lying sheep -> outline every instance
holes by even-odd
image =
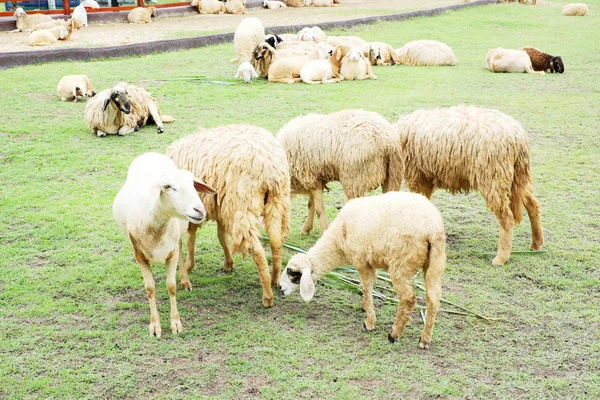
[[[12,32],[20,32],[24,31],[29,30],[39,24],[47,22],[52,22],[53,20],[51,16],[42,14],[33,14],[29,15],[25,12],[23,8],[20,7],[15,10],[14,16],[16,21],[16,29]]]
[[[331,62],[328,60],[311,60],[302,66],[300,73],[300,77],[303,82],[309,84],[319,84],[336,83],[344,78],[338,73],[336,77]]]
[[[83,26],[88,27],[88,20],[86,7],[97,9],[100,8],[99,4],[94,0],[83,0],[74,10],[72,16],[73,20],[79,20]]]
[[[388,271],[399,302],[395,320],[387,339],[392,343],[401,337],[416,303],[413,282],[415,275],[422,269],[426,291],[426,319],[419,343],[420,348],[429,349],[432,337],[432,333],[441,298],[441,280],[446,264],[446,242],[444,225],[438,209],[423,196],[404,192],[391,192],[386,194],[351,200],[342,209],[327,231],[306,254],[296,254],[290,260],[279,281],[282,294],[287,296],[299,285],[302,299],[309,302],[313,297],[315,290],[314,283],[335,268],[346,265],[353,265],[359,273],[362,292],[362,307],[366,314],[364,326],[368,332],[375,328],[376,317],[373,302],[373,287],[376,279],[377,269],[384,269]]]
[[[399,139],[391,124],[378,113],[360,110],[345,110],[326,115],[311,114],[293,119],[277,133],[277,139],[285,148],[290,169],[292,193],[309,194],[308,217],[300,233],[307,235],[312,230],[315,210],[319,219],[322,233],[328,228],[323,201],[323,190],[328,182],[339,181],[347,199],[360,197],[380,186],[384,192],[400,189],[402,177],[402,166],[399,162],[401,158],[397,155]]]
[[[254,78],[258,78],[259,76],[255,69],[250,62],[246,61],[241,63],[240,64],[234,78],[235,79],[237,79],[241,77],[244,81],[246,83],[250,83],[253,77]]]
[[[57,87],[57,92],[61,100],[62,101],[73,100],[73,102],[77,102],[77,98],[87,99],[88,97],[92,97],[96,94],[93,90],[93,86],[87,75],[69,75],[61,78]]]
[[[355,36],[327,36],[325,41],[335,47],[339,45],[343,45],[349,47],[357,47],[361,49],[369,43],[359,37]]]
[[[566,5],[565,5],[562,11],[562,15],[567,16],[583,16],[587,15],[588,11],[588,7],[587,4],[583,3],[571,3]]]
[[[63,40],[68,38],[69,32],[66,27],[61,25],[53,28],[48,29],[36,30],[29,34],[28,38],[28,42],[30,46],[42,46],[51,44],[55,43],[59,40]]]
[[[103,137],[109,134],[125,135],[129,133],[137,131],[148,123],[154,122],[157,126],[157,133],[164,133],[163,122],[174,122],[173,118],[166,115],[161,115],[157,102],[145,89],[132,85],[121,83],[111,89],[104,90],[87,102],[85,112],[85,120],[91,131],[99,137]]]
[[[298,32],[296,40],[300,41],[317,42],[324,41],[327,39],[327,35],[317,26],[311,27],[306,27],[302,29],[302,30]]]
[[[270,0],[264,0],[263,3],[263,8],[272,9],[282,9],[288,7],[282,1]]]
[[[197,8],[199,14],[221,14],[226,12],[224,3],[218,0],[193,0],[190,5]]]
[[[385,43],[379,42],[371,42],[364,46],[363,47],[363,53],[366,58],[370,61],[371,65],[394,65],[398,63],[396,54],[393,48],[389,45]]]
[[[475,189],[482,194],[488,208],[495,214],[500,226],[500,235],[497,254],[492,265],[503,265],[510,257],[513,227],[522,220],[524,205],[527,210],[531,224],[532,236],[531,250],[539,250],[544,241],[540,219],[540,207],[534,195],[530,169],[529,147],[527,135],[521,124],[509,116],[495,110],[470,106],[459,106],[426,110],[420,110],[401,118],[395,126],[400,137],[401,156],[405,170],[404,178],[410,191],[422,193],[430,199],[435,189],[442,188],[454,193],[464,193]]]
[[[285,5],[288,7],[303,7],[303,0],[284,0]]]
[[[246,12],[246,1],[244,0],[227,0],[227,2],[225,2],[225,12],[228,14],[245,14]]]
[[[178,219],[185,220],[195,223],[200,223],[204,220],[206,212],[197,192],[215,195],[214,189],[195,178],[190,172],[177,168],[171,159],[159,153],[145,153],[135,159],[129,167],[126,181],[116,196],[113,203],[113,215],[122,233],[129,238],[142,274],[150,307],[151,317],[149,328],[150,334],[161,338],[161,327],[155,299],[155,285],[151,268],[152,263],[165,263],[167,270],[166,284],[170,299],[171,332],[175,334],[182,331],[182,325],[176,302],[176,271],[180,254],[179,250],[180,232]]]
[[[298,56],[279,59],[271,64],[268,70],[268,79],[270,82],[291,84],[301,81],[300,72],[303,66],[310,60],[326,60],[330,55],[333,49],[327,43],[321,43],[305,56]]]
[[[317,7],[333,7],[334,5],[334,4],[333,0],[310,0],[312,6]]]
[[[234,34],[234,43],[235,53],[236,57],[232,61],[241,63],[245,61],[251,61],[255,50],[262,42],[263,44],[265,38],[264,27],[261,21],[257,18],[252,17],[243,19],[238,26]]]
[[[532,47],[525,47],[521,49],[527,53],[531,60],[533,69],[537,71],[549,71],[552,73],[564,73],[564,65],[561,56],[552,56],[548,54],[544,53],[537,49]]]
[[[418,40],[406,43],[402,48],[395,50],[398,64],[421,66],[449,66],[456,65],[457,59],[451,48],[442,42],[431,40]]]
[[[265,36],[265,42],[275,49],[277,48],[279,44],[283,42],[283,39],[278,35],[274,34],[270,34]]]
[[[500,48],[489,50],[486,56],[486,68],[493,72],[526,73],[544,74],[544,71],[536,71],[533,69],[531,60],[528,54],[522,50],[515,50]]]
[[[352,48],[342,60],[340,66],[339,73],[343,76],[344,80],[354,80],[377,79],[377,78],[373,73],[371,64],[369,61],[358,48]]]
[[[263,291],[262,302],[265,307],[273,306],[273,296],[271,285],[278,283],[282,262],[282,244],[288,236],[290,227],[290,180],[285,151],[269,131],[250,125],[228,125],[198,132],[178,140],[167,149],[167,153],[179,167],[190,171],[217,189],[219,196],[201,196],[207,211],[206,219],[216,221],[219,240],[225,254],[224,269],[229,272],[235,266],[232,253],[251,254],[257,267]],[[180,262],[180,280],[183,288],[191,288],[189,274],[194,266],[194,246],[198,224],[192,223],[188,227],[187,258],[185,265]],[[260,221],[261,217],[269,238],[272,254],[272,275],[269,274],[267,259],[260,241]],[[231,236],[233,246],[231,250],[229,240]]]
[[[151,18],[156,16],[156,7],[150,6],[146,8],[142,7],[137,7],[131,10],[127,15],[127,19],[129,23],[139,23],[137,24],[146,23],[151,23]]]
[[[341,68],[342,61],[345,59],[346,55],[350,52],[352,48],[348,46],[344,45],[337,45],[333,50],[331,55],[330,60],[334,74],[339,73]]]

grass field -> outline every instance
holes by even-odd
[[[600,397],[600,89],[600,0],[590,0],[590,16],[569,19],[560,15],[563,3],[546,2],[534,7],[505,4],[473,8],[425,19],[369,25],[328,34],[355,34],[365,39],[387,41],[396,48],[407,41],[426,38],[440,40],[452,47],[460,62],[454,67],[376,67],[377,81],[349,82],[320,86],[270,84],[262,80],[246,85],[231,79],[235,72],[232,44],[126,59],[48,64],[0,70],[0,399],[256,398],[291,399],[299,398],[376,399],[420,398],[587,399]],[[184,332],[176,337],[168,332],[168,298],[163,265],[154,268],[164,338],[158,340],[148,336],[149,309],[141,277],[130,247],[112,219],[111,204],[134,157],[146,151],[163,151],[172,141],[193,132],[197,126],[211,127],[231,123],[252,123],[276,132],[290,119],[302,113],[362,108],[379,112],[391,121],[418,108],[454,105],[464,103],[495,108],[518,119],[530,134],[534,186],[541,205],[547,253],[515,256],[503,267],[491,267],[492,256],[481,254],[496,250],[498,225],[478,194],[452,196],[439,190],[432,198],[445,220],[448,237],[448,265],[444,276],[443,297],[486,315],[505,318],[497,323],[442,313],[438,318],[430,352],[417,349],[423,321],[415,311],[402,340],[391,346],[386,338],[395,314],[395,305],[377,303],[378,322],[374,333],[363,332],[359,294],[318,284],[315,300],[305,305],[298,296],[276,297],[273,309],[263,309],[257,271],[251,260],[238,258],[234,274],[221,274],[222,254],[212,222],[198,234],[196,269],[192,274],[193,292],[177,292]],[[152,125],[126,137],[97,138],[88,131],[83,119],[84,103],[58,102],[55,87],[62,75],[86,73],[100,90],[124,80],[145,87],[159,99],[163,112],[177,118],[160,136]],[[492,47],[519,48],[528,44],[564,58],[566,70],[563,75],[494,74],[484,69],[485,53]],[[291,243],[309,248],[321,235],[318,228],[307,238],[298,234],[305,214],[305,197],[293,200]],[[531,241],[527,218],[515,231],[513,249],[525,250]],[[344,201],[338,185],[325,198],[330,222]],[[202,75],[209,78],[197,82],[173,78]]]

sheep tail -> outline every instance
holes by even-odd
[[[528,151],[519,155],[515,163],[513,182],[511,186],[511,192],[510,207],[516,224],[520,223],[523,217],[525,196],[528,190],[531,190],[532,184]]]
[[[290,232],[290,202],[289,189],[284,189],[274,186],[265,194],[264,221],[265,227],[271,242],[277,242],[284,243]]]
[[[384,183],[382,185],[382,192],[386,193],[389,191],[400,191],[401,188],[402,178],[404,174],[403,167],[403,162],[400,156],[399,151],[396,151],[389,155],[388,158],[386,176]]]
[[[175,120],[172,116],[166,115],[161,115],[161,119],[163,123],[170,123],[175,121]]]

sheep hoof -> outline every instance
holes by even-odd
[[[171,330],[172,334],[176,334],[182,332],[182,324],[179,318],[177,319],[172,319],[171,322]]]
[[[192,289],[192,285],[190,281],[188,280],[186,281],[181,281],[181,288],[185,290],[191,291]]]
[[[498,255],[493,259],[492,264],[492,265],[497,266],[503,266],[506,260]]]
[[[396,341],[396,340],[391,334],[390,332],[388,335],[388,339],[390,343],[395,343]]]
[[[430,343],[428,342],[419,341],[419,348],[425,350],[429,350],[430,348]]]
[[[162,134],[164,132],[164,128],[161,126],[160,125],[157,129],[157,133],[160,134]]]
[[[97,136],[100,137],[105,137],[106,135],[107,134],[101,131],[97,131]]]
[[[372,332],[374,329],[374,327],[371,327],[370,330],[367,326],[366,322],[363,322],[363,327],[366,332]]]
[[[161,331],[160,322],[158,321],[154,322],[151,322],[149,326],[149,331],[151,336],[156,336],[157,338],[161,338]]]
[[[268,299],[268,298],[263,297],[262,302],[265,307],[273,307],[274,304],[273,299],[273,298]]]

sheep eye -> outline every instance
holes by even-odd
[[[164,184],[163,189],[167,190],[171,190],[176,191],[176,189],[170,185],[165,185]]]
[[[288,269],[288,271],[287,272],[290,277],[296,277],[301,275],[302,274],[298,271],[296,271]]]

